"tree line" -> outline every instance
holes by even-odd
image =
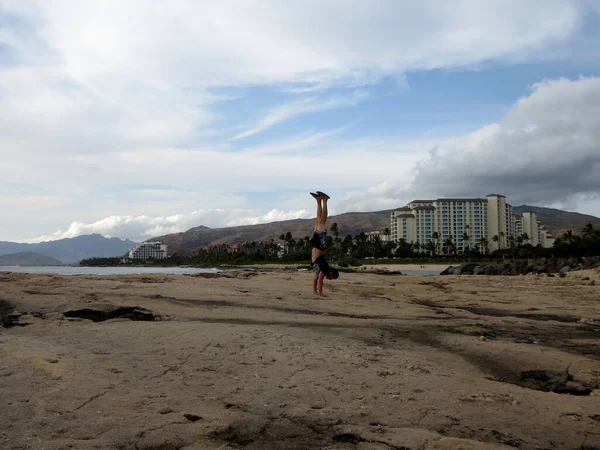
[[[508,256],[515,258],[524,258],[548,256],[564,257],[569,256],[600,256],[600,230],[594,228],[592,224],[588,224],[577,234],[571,230],[565,231],[561,237],[556,239],[552,248],[535,247],[531,245],[529,236],[525,233],[518,236],[505,236],[503,232],[491,239],[502,246],[508,243],[508,247],[490,253],[487,238],[474,243],[467,230],[461,237],[465,245],[464,250],[457,245],[453,235],[442,241],[438,233],[434,232],[430,241],[424,244],[417,242],[408,242],[403,239],[393,242],[384,238],[390,235],[389,229],[385,229],[381,235],[368,235],[363,232],[353,236],[348,234],[341,238],[337,223],[332,223],[327,236],[327,252],[329,260],[340,265],[355,264],[366,258],[444,258],[461,256],[465,258],[504,258]],[[277,262],[310,262],[312,248],[309,235],[298,239],[288,232],[278,236],[282,243],[281,247],[274,239],[267,243],[246,242],[241,247],[244,251],[235,251],[229,246],[214,246],[212,250],[190,256],[175,254],[163,260],[148,260],[135,264],[163,266],[188,265],[213,266]],[[121,258],[92,258],[81,261],[80,264],[89,266],[116,265],[121,264]]]

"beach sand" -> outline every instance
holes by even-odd
[[[98,449],[179,450],[204,449],[346,449],[369,450],[412,449],[600,449],[600,287],[582,275],[550,278],[534,276],[500,277],[431,277],[343,273],[337,281],[325,282],[326,299],[311,294],[311,274],[290,268],[277,271],[239,271],[199,276],[142,275],[130,276],[67,276],[0,273],[0,449]]]

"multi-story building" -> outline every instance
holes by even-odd
[[[523,234],[523,218],[522,214],[514,213],[513,212],[513,216],[512,220],[514,224],[514,236],[518,236]]]
[[[527,242],[533,246],[539,245],[543,247],[549,248],[553,246],[555,240],[539,221],[536,214],[533,212],[524,212],[522,215],[522,220],[523,226],[521,234],[526,234],[528,238]]]
[[[535,213],[531,212],[524,212],[522,216],[523,230],[523,234],[526,234],[528,237],[528,243],[532,245],[532,246],[536,246],[540,244],[540,224]]]
[[[375,241],[378,237],[381,242],[388,242],[391,240],[391,236],[384,231],[380,230],[376,231],[373,231],[365,233],[367,241]]]
[[[487,199],[479,198],[441,198],[436,200],[416,200],[411,202],[405,207],[392,212],[391,238],[394,242],[401,238],[408,242],[418,242],[422,245],[426,245],[434,239],[439,244],[451,242],[460,249],[478,247],[482,239],[487,239]]]
[[[530,239],[529,244],[534,245],[551,246],[554,239],[542,237],[542,228],[534,213],[515,214],[511,205],[507,203],[504,194],[491,194],[484,198],[441,198],[434,200],[415,200],[391,213],[391,240],[396,242],[400,239],[410,243],[418,243],[424,246],[433,240],[441,246],[451,242],[460,251],[469,248],[483,250],[485,246],[490,251],[509,247],[510,237],[515,237],[527,233]]]
[[[540,235],[541,245],[546,248],[550,248],[554,246],[555,238],[551,236],[549,232],[542,227],[540,231]]]
[[[167,245],[158,241],[153,242],[144,242],[137,244],[130,250],[128,254],[128,258],[134,260],[159,259],[167,258]]]

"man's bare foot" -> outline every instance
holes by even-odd
[[[321,198],[321,196],[315,193],[311,192],[310,191],[310,195],[313,196],[316,200],[317,198],[317,200]]]

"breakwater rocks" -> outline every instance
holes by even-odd
[[[451,266],[444,270],[440,275],[523,275],[532,273],[535,274],[556,274],[563,275],[570,271],[595,268],[600,266],[600,257],[594,257],[566,258],[545,258],[521,260],[507,260],[500,263],[483,264],[479,263],[469,263],[458,266]]]

